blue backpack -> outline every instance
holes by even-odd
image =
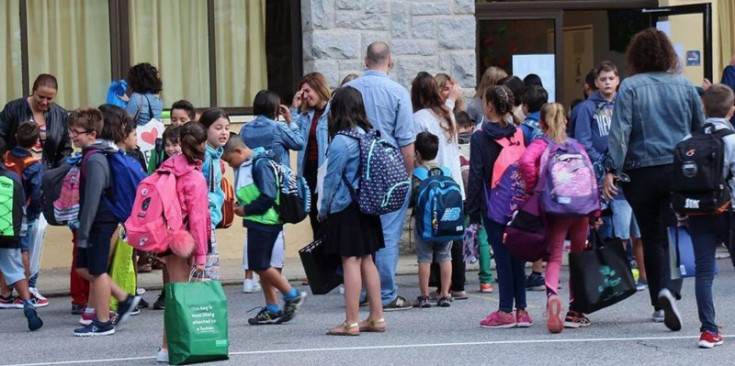
[[[465,217],[463,200],[461,194],[460,186],[453,180],[447,168],[434,168],[429,171],[424,167],[420,166],[413,170],[413,176],[422,181],[417,190],[416,204],[414,211],[416,218],[417,231],[424,241],[438,243],[463,240],[465,231],[464,222]]]
[[[403,157],[398,149],[380,137],[380,131],[374,128],[365,134],[361,134],[355,130],[341,131],[339,134],[358,140],[360,149],[360,185],[357,191],[343,175],[342,179],[350,191],[352,199],[357,202],[360,209],[364,214],[377,216],[397,211],[402,208],[410,191],[411,182],[405,169]]]
[[[122,150],[115,153],[104,152],[100,150],[93,150],[92,152],[85,154],[85,159],[95,152],[103,153],[106,157],[108,161],[112,179],[112,187],[107,191],[103,197],[105,203],[111,211],[114,216],[123,224],[131,214],[136,194],[136,190],[141,181],[147,177],[147,175],[140,163],[136,160],[129,156]]]

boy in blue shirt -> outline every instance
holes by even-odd
[[[416,242],[417,258],[419,269],[419,284],[421,294],[414,303],[414,307],[421,308],[431,307],[429,300],[429,286],[430,268],[433,261],[439,263],[441,288],[439,290],[439,297],[437,301],[437,306],[444,307],[449,307],[451,302],[449,291],[452,274],[451,250],[452,242],[439,243],[425,242],[418,231],[418,225],[414,225],[414,241]],[[419,165],[414,171],[415,174],[424,169],[429,176],[433,170],[440,169],[443,175],[451,177],[448,167],[439,165],[436,160],[439,146],[439,140],[437,136],[425,131],[418,134],[414,143],[416,160]],[[418,196],[418,189],[423,180],[414,174],[412,178],[412,192],[410,207],[415,207]],[[417,216],[417,220],[422,219]]]

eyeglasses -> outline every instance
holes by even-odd
[[[92,132],[92,131],[85,130],[83,131],[79,131],[71,129],[68,130],[70,136],[73,137],[75,137],[81,134],[88,134]]]

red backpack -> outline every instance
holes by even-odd
[[[153,174],[142,181],[137,188],[131,214],[125,223],[125,227],[129,245],[138,250],[160,253],[165,252],[170,249],[178,256],[187,257],[191,254],[194,245],[192,239],[191,244],[180,247],[173,244],[174,235],[182,232],[187,234],[182,211],[177,193],[177,179],[173,172],[168,170],[159,168]]]

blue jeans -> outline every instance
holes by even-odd
[[[385,246],[375,254],[375,261],[379,274],[381,285],[381,294],[383,305],[387,305],[396,299],[397,295],[397,286],[395,282],[395,278],[399,256],[399,243],[403,229],[403,221],[407,210],[411,192],[409,192],[403,206],[400,210],[387,214],[381,216],[381,220]]]
[[[719,332],[715,319],[715,312],[712,291],[712,285],[714,276],[715,258],[716,249],[720,243],[729,241],[729,214],[725,213],[718,216],[690,216],[688,221],[689,229],[693,245],[695,260],[695,293],[698,310],[698,314],[701,324],[700,331]]]
[[[526,300],[525,273],[524,262],[519,261],[511,257],[509,250],[502,242],[505,226],[498,224],[483,216],[484,225],[487,231],[488,241],[492,248],[496,264],[497,275],[499,288],[499,310],[509,313],[513,311],[513,303],[515,299],[516,309],[525,309],[527,305]]]

